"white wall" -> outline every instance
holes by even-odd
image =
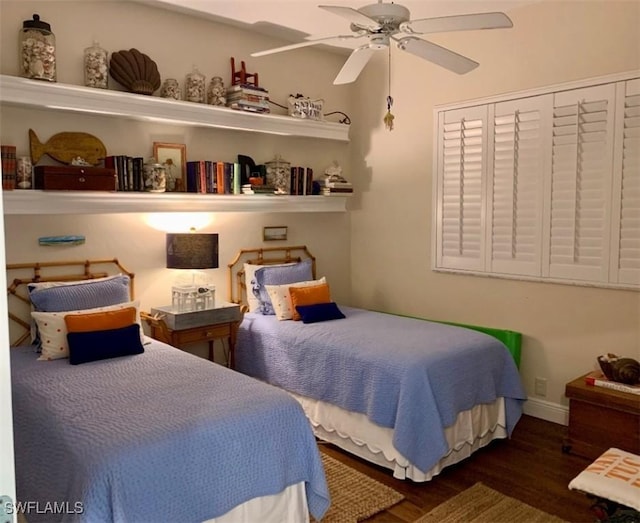
[[[23,22],[36,12],[51,25],[56,37],[59,82],[82,85],[83,81],[82,51],[96,40],[110,52],[135,47],[156,61],[162,77],[184,78],[195,64],[208,79],[219,74],[228,86],[231,77],[230,56],[235,57],[237,69],[242,59],[246,61],[248,72],[259,72],[260,85],[269,89],[271,99],[285,106],[289,93],[325,98],[327,110],[347,110],[349,88],[334,89],[330,84],[342,61],[339,56],[311,49],[292,55],[285,61],[269,57],[259,60],[248,57],[251,51],[278,45],[282,42],[183,14],[129,2],[23,2],[3,0],[0,4],[0,72],[10,75],[17,75],[18,34]],[[60,131],[79,131],[94,134],[104,142],[108,153],[151,157],[153,141],[186,143],[188,160],[210,159],[235,162],[237,154],[249,155],[258,163],[263,163],[280,154],[293,164],[312,167],[317,177],[336,159],[348,169],[348,144],[339,142],[147,123],[119,119],[1,106],[0,142],[16,144],[19,155],[29,155],[28,130],[32,128],[43,142]],[[177,272],[164,268],[164,233],[147,225],[147,216],[142,214],[121,215],[5,216],[7,263],[34,261],[116,257],[130,270],[136,273],[136,294],[145,309],[170,303],[169,288]],[[274,214],[216,213],[208,216],[210,223],[202,231],[220,233],[220,268],[209,272],[217,287],[217,297],[226,299],[228,292],[227,264],[240,249],[264,246],[279,246],[280,242],[262,243],[262,228],[266,225],[288,225],[289,245],[304,244],[317,256],[317,273],[330,279],[336,300],[349,300],[349,274],[343,269],[349,265],[350,223],[349,213]],[[86,236],[86,244],[72,247],[42,247],[37,244],[39,236],[81,234]],[[273,113],[286,114],[285,110],[273,106]],[[110,88],[121,89],[111,78]],[[46,157],[41,163],[55,163]]]
[[[565,383],[593,369],[596,356],[609,351],[640,359],[640,293],[437,273],[431,271],[433,132],[433,106],[640,68],[640,3],[608,1],[549,1],[508,11],[514,23],[514,29],[437,35],[431,40],[481,62],[478,69],[461,77],[393,48],[391,93],[394,98],[395,129],[390,133],[382,126],[387,90],[387,53],[381,53],[358,80],[351,154],[357,195],[352,203],[352,293],[354,304],[419,316],[515,330],[524,333],[521,373],[530,398],[528,411],[563,423],[566,412]],[[534,394],[535,376],[549,380],[546,398]]]

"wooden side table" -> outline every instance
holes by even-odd
[[[161,314],[151,314],[141,311],[141,318],[146,321],[150,328],[150,336],[157,340],[161,341],[181,349],[190,344],[201,342],[208,342],[209,350],[209,360],[214,362],[214,342],[218,339],[227,339],[229,344],[229,357],[227,364],[230,368],[234,368],[234,354],[237,332],[240,320],[229,317],[228,310],[217,319],[216,309],[212,309],[208,312],[208,324],[185,328],[171,328]],[[238,318],[242,317],[238,306]]]
[[[565,395],[570,400],[567,436],[563,442],[563,451],[574,453],[593,460],[612,447],[636,454],[640,454],[640,395],[610,389],[598,386],[587,385],[585,381],[586,374],[566,384]]]

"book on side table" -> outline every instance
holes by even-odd
[[[593,371],[585,376],[585,382],[587,385],[596,386],[607,388],[614,390],[640,395],[640,384],[631,385],[609,380],[601,371]]]

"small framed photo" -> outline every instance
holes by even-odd
[[[287,226],[265,226],[263,229],[263,241],[270,241],[287,240]]]
[[[178,192],[182,192],[186,191],[186,145],[182,144],[155,142],[153,144],[153,154],[157,162],[164,165],[167,178],[167,191]]]

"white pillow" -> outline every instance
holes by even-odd
[[[293,319],[293,310],[289,290],[290,286],[295,288],[302,287],[306,287],[318,285],[326,283],[326,278],[323,277],[318,280],[314,280],[282,285],[264,285],[267,291],[271,300],[276,316],[279,320],[289,320]]]
[[[640,498],[638,494],[638,482],[640,466],[640,456],[615,448],[610,448],[600,456],[569,483],[569,490],[577,490],[616,502],[640,511]]]
[[[270,264],[256,265],[245,263],[243,267],[245,280],[247,303],[250,312],[255,312],[260,311],[260,302],[254,294],[252,290],[253,285],[252,282],[255,278],[255,271],[264,267],[273,267],[293,265],[297,262],[291,262],[293,263],[279,264]]]
[[[90,309],[72,311],[50,312],[32,312],[31,314],[37,325],[41,341],[42,351],[38,360],[51,360],[65,358],[69,358],[69,351],[67,339],[67,330],[64,318],[68,315],[75,315],[118,310],[131,307],[135,307],[136,311],[136,324],[141,325],[139,306],[139,301],[135,301],[109,306]],[[140,329],[141,342],[144,344],[144,335],[141,326]]]

